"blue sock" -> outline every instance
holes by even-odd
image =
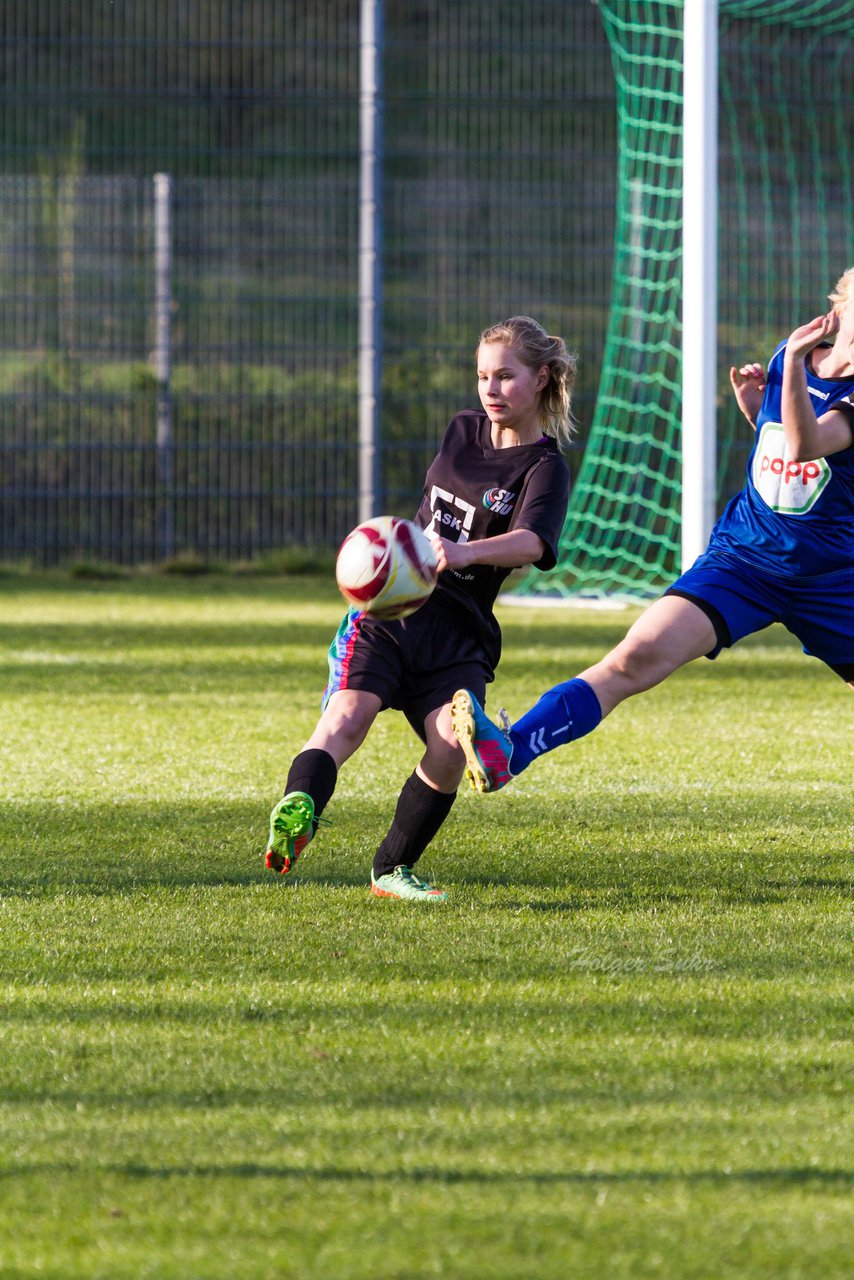
[[[537,757],[559,746],[583,737],[597,727],[602,718],[601,706],[592,687],[581,678],[575,678],[554,687],[542,696],[539,701],[512,726],[510,733],[513,749],[510,771],[515,775],[521,772]]]

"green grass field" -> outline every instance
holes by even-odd
[[[342,610],[329,583],[218,578],[90,583],[38,577],[0,579],[0,692],[2,1041],[0,1045],[0,1275],[70,1280],[300,1277],[322,1280],[700,1277],[850,1277],[852,1239],[852,694],[777,627],[620,708],[590,738],[547,759],[498,796],[463,795],[421,866],[451,893],[448,906],[423,908],[370,897],[369,863],[419,749],[401,716],[384,714],[342,776],[324,827],[290,883],[261,868],[268,812],[317,713],[328,641]],[[505,654],[495,695],[517,714],[546,686],[579,670],[621,636],[632,614],[504,610]]]

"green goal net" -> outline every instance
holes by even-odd
[[[618,117],[618,202],[610,316],[596,407],[562,537],[559,566],[552,574],[529,573],[520,585],[517,596],[535,601],[647,599],[680,573],[681,433],[682,408],[681,321],[682,154],[692,139],[682,137],[683,0],[599,0],[612,52]],[[729,364],[766,358],[791,328],[825,309],[827,292],[854,258],[852,155],[854,141],[854,0],[719,0],[719,235],[717,444],[719,508],[742,485],[750,431],[731,399]]]

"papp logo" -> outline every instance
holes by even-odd
[[[759,495],[771,509],[783,515],[796,516],[805,514],[812,509],[831,477],[831,469],[825,458],[799,462],[790,458],[781,423],[767,422],[762,427],[752,462],[752,481]]]
[[[493,487],[484,492],[482,499],[482,503],[485,508],[499,515],[506,515],[511,512],[517,495],[502,488]]]

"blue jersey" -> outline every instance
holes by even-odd
[[[725,550],[769,573],[785,577],[814,577],[854,566],[854,445],[814,461],[798,462],[790,459],[781,422],[782,377],[785,342],[775,350],[768,367],[764,397],[757,419],[756,439],[747,465],[747,484],[729,503],[712,531],[709,550]],[[835,406],[854,415],[854,377],[841,380],[823,380],[811,372],[809,359],[806,364],[808,392],[818,418]]]

